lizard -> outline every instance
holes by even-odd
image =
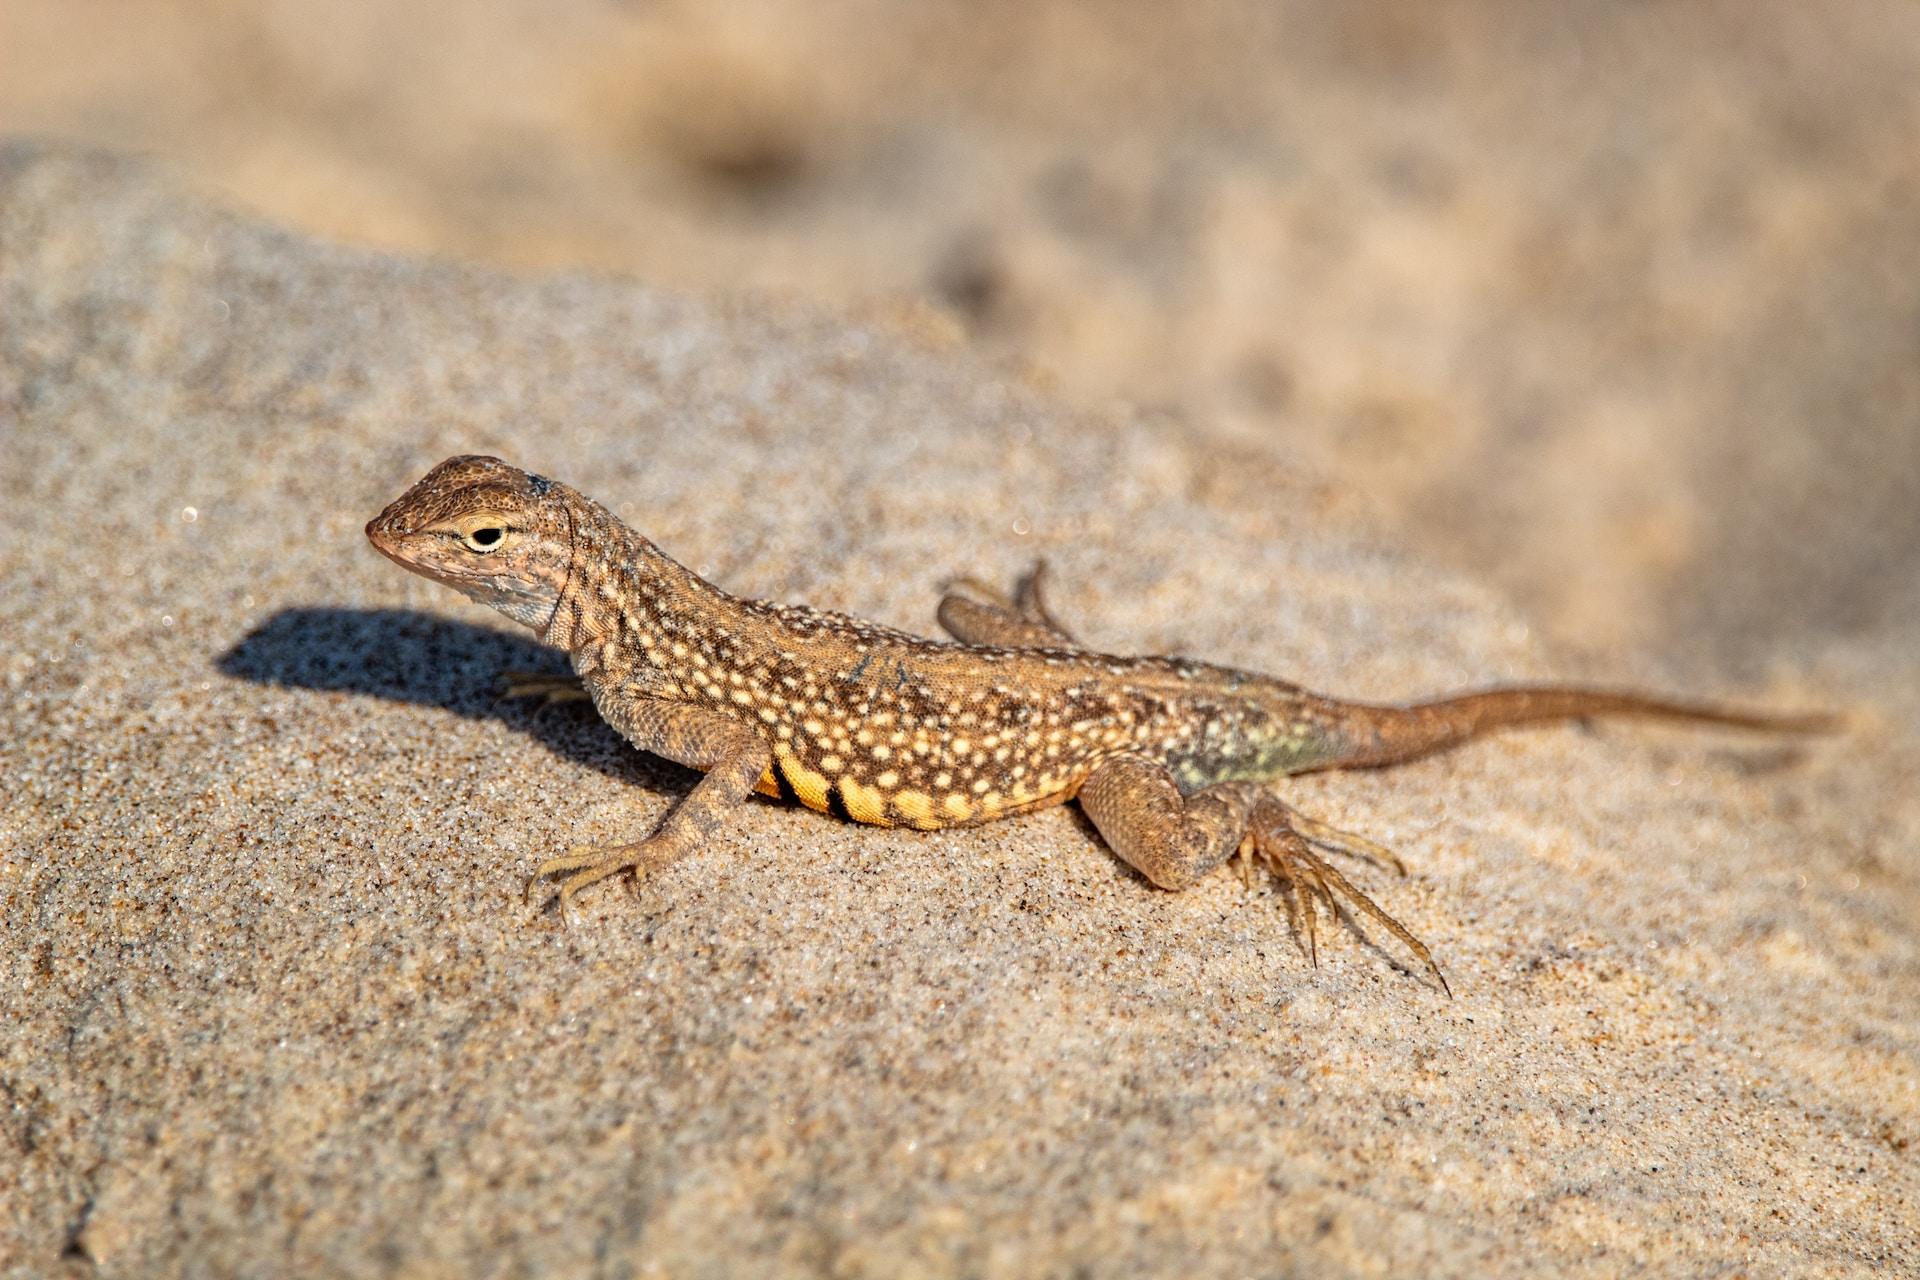
[[[1396,705],[1342,700],[1272,677],[1176,656],[1113,656],[1084,646],[1054,618],[1039,567],[1009,596],[968,577],[949,582],[936,616],[953,640],[937,641],[835,612],[738,597],[699,577],[579,490],[484,455],[442,461],[365,526],[371,545],[400,565],[492,607],[570,656],[575,675],[513,679],[508,693],[590,698],[602,717],[637,747],[705,774],[649,834],[632,842],[572,849],[539,865],[527,889],[557,877],[560,916],[582,888],[631,868],[637,880],[708,840],[751,793],[779,796],[862,823],[927,830],[973,825],[1076,800],[1110,849],[1156,887],[1180,891],[1238,854],[1243,877],[1257,861],[1274,873],[1317,965],[1317,913],[1339,917],[1339,899],[1390,933],[1451,993],[1429,947],[1322,856],[1337,853],[1406,873],[1403,862],[1379,844],[1307,816],[1272,791],[1271,782],[1308,771],[1393,765],[1452,747],[1499,727],[1605,716],[1633,716],[1746,730],[1815,731],[1830,727],[1829,716],[1776,714],[1608,688],[1545,684],[1495,687]]]

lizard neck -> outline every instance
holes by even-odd
[[[573,550],[568,580],[541,638],[578,657],[623,634],[652,637],[730,627],[739,602],[670,557],[594,501],[582,498],[570,510],[573,526]]]

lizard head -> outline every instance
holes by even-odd
[[[573,522],[566,498],[572,490],[491,457],[470,455],[451,458],[439,464],[366,525],[366,535],[377,550],[410,571],[450,586],[534,629],[544,633],[568,581],[573,552]]]

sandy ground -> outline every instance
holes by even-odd
[[[1499,679],[1578,674],[1673,683],[1641,650],[1572,661],[1498,591],[1394,546],[1365,499],[1263,445],[1211,446],[1164,418],[1073,410],[1010,365],[980,361],[940,325],[864,324],[765,300],[711,301],[590,274],[523,277],[323,245],[229,214],[131,162],[18,145],[0,154],[0,593],[8,623],[0,733],[0,1258],[12,1274],[803,1275],[1886,1274],[1920,1258],[1920,937],[1916,931],[1920,748],[1910,650],[1869,630],[1743,686],[1689,680],[1689,691],[1851,709],[1847,736],[1806,746],[1626,729],[1515,734],[1394,772],[1304,779],[1287,788],[1301,806],[1397,845],[1412,876],[1355,873],[1436,949],[1457,994],[1448,1001],[1357,929],[1336,930],[1311,968],[1272,888],[1221,876],[1178,896],[1153,890],[1108,854],[1072,809],[951,834],[877,831],[758,801],[711,847],[640,886],[593,893],[571,930],[519,898],[529,868],[569,843],[633,836],[688,788],[690,775],[633,753],[584,710],[498,703],[499,671],[556,662],[495,616],[397,570],[365,546],[360,525],[428,465],[453,452],[494,451],[598,494],[677,556],[735,589],[927,627],[936,581],[957,569],[1007,577],[1044,552],[1060,572],[1059,608],[1107,646],[1192,652],[1381,698]]]

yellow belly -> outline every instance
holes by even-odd
[[[992,791],[971,795],[955,792],[936,795],[914,787],[881,788],[844,775],[832,778],[808,766],[791,749],[777,748],[775,765],[767,770],[755,786],[760,793],[776,796],[790,793],[805,806],[818,811],[840,814],[860,823],[882,826],[906,826],[924,830],[975,824],[1069,801],[1079,787],[1077,778],[1043,795],[1022,789],[1009,796]]]

